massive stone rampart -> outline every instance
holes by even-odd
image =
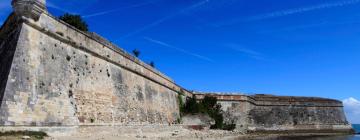
[[[343,106],[342,102],[335,100],[322,98],[306,97],[277,96],[260,94],[256,95],[223,95],[218,93],[214,94],[210,93],[201,94],[195,94],[198,100],[202,99],[206,96],[212,96],[217,98],[223,109],[225,121],[229,123],[234,123],[237,125],[237,129],[251,133],[278,133],[291,132],[314,133],[318,132],[327,133],[352,133],[351,125],[347,121],[343,110]]]
[[[200,94],[194,94],[177,85],[173,80],[95,33],[83,32],[53,17],[46,11],[45,0],[13,0],[14,13],[10,15],[0,30],[0,126],[0,131],[20,128],[25,129],[46,130],[60,127],[61,129],[76,128],[80,126],[94,126],[151,125],[167,125],[176,123],[179,117],[178,95],[181,93],[188,97],[197,96],[199,100],[206,95]],[[252,96],[240,95],[227,95],[211,94],[219,99],[225,113],[226,122],[233,122],[237,124],[237,129],[247,132],[304,131],[314,130],[332,132],[350,131],[351,127],[346,121],[341,102],[334,100],[319,98],[291,97],[284,97],[261,95]]]
[[[91,125],[116,125],[139,124],[173,124],[179,117],[179,112],[177,100],[177,94],[181,91],[187,95],[191,94],[174,83],[175,82],[158,71],[122,50],[108,41],[93,33],[87,33],[80,31],[53,17],[46,12],[30,14],[22,14],[29,11],[15,11],[0,29],[1,79],[1,108],[0,125],[5,126],[68,126]],[[32,3],[24,3],[28,5],[24,7],[31,7]],[[18,3],[24,4],[19,0],[12,3]]]

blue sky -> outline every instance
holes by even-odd
[[[356,118],[360,116],[360,111],[355,109],[360,108],[360,38],[360,0],[228,0],[90,0],[48,0],[48,6],[51,13],[58,16],[66,12],[81,14],[90,26],[90,30],[96,32],[129,51],[138,48],[141,52],[140,58],[146,62],[154,61],[158,69],[175,80],[180,85],[191,90],[254,93],[264,93],[280,95],[307,96],[314,96],[338,99],[345,102],[347,112],[353,122],[360,123]],[[2,23],[11,11],[10,0],[0,0],[0,23]]]

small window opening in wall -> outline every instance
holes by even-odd
[[[54,44],[55,47],[57,47],[57,44]]]
[[[51,56],[52,60],[54,60],[55,59],[54,55]]]

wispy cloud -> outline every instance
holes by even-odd
[[[77,13],[72,11],[64,8],[62,8],[59,6],[58,6],[51,2],[47,2],[47,7],[49,7],[55,9],[64,13],[79,14]]]
[[[203,0],[199,2],[184,8],[179,10],[174,13],[167,16],[161,18],[155,21],[140,28],[123,36],[123,38],[127,38],[131,36],[135,35],[144,31],[148,29],[158,25],[182,13],[185,13],[191,10],[193,10],[202,6],[209,2],[209,0]]]
[[[346,109],[349,109],[350,112],[348,113],[354,113],[352,114],[360,115],[360,101],[352,97],[349,98],[344,100],[343,101],[344,105],[348,108]]]
[[[274,28],[270,29],[261,31],[258,31],[258,33],[271,33],[281,31],[291,31],[305,29],[317,27],[327,25],[333,24],[326,21],[322,21],[322,22],[312,24],[308,24],[298,25],[286,27],[280,28],[276,28],[278,29]]]
[[[279,28],[273,28],[266,30],[259,31],[256,33],[270,33],[286,31],[286,32],[291,31],[302,30],[306,29],[310,29],[314,28],[314,29],[318,27],[328,27],[335,26],[348,27],[345,25],[352,26],[350,25],[360,24],[360,20],[355,21],[352,19],[347,19],[349,20],[343,19],[342,19],[338,21],[322,21],[318,23],[308,24],[296,25],[287,27]]]
[[[194,53],[191,52],[175,46],[169,44],[162,41],[156,40],[148,37],[144,37],[144,39],[155,44],[168,48],[181,52],[185,54],[190,55],[199,59],[211,62],[213,62],[213,60],[207,57]]]
[[[287,16],[295,14],[299,14],[312,11],[326,9],[340,7],[351,5],[358,4],[360,3],[360,0],[344,0],[346,1],[341,1],[329,3],[324,3],[316,5],[291,9],[282,10],[268,13],[252,16],[248,18],[246,18],[236,19],[224,22],[213,24],[218,27],[232,25],[243,22],[254,21],[268,19],[280,17]]]
[[[348,118],[351,123],[360,123],[360,120],[357,118],[360,118],[360,101],[352,97],[349,98],[344,100],[343,101],[343,102],[346,114]]]
[[[235,51],[243,54],[249,57],[259,60],[266,60],[263,54],[257,51],[244,47],[242,45],[231,43],[227,44],[224,45],[224,46]]]
[[[81,16],[84,18],[89,18],[99,16],[108,14],[116,12],[123,10],[126,10],[127,9],[140,7],[154,3],[160,1],[158,0],[154,1],[149,1],[141,3],[128,6],[114,9],[100,12],[95,13],[87,15]]]
[[[84,11],[90,7],[95,6],[93,5],[97,3],[101,0],[67,0],[65,3],[64,0],[50,0],[52,1],[47,1],[47,5],[48,7],[59,11],[65,13],[78,14],[82,14],[83,12]]]

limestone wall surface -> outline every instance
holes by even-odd
[[[222,106],[224,113],[225,122],[230,123],[235,123],[238,130],[245,131],[251,133],[278,133],[290,131],[297,132],[302,132],[306,133],[311,132],[322,132],[331,133],[335,132],[344,133],[351,133],[351,127],[346,118],[343,108],[342,102],[336,100],[310,97],[290,97],[284,96],[262,95],[225,95],[208,93],[206,94],[196,94],[197,99],[202,99],[206,96],[212,96],[217,98]]]
[[[20,127],[26,129],[36,127],[75,127],[82,126],[167,125],[176,123],[180,116],[179,112],[178,97],[179,93],[183,93],[187,97],[195,96],[201,100],[205,95],[190,92],[178,85],[174,81],[157,70],[146,64],[95,33],[82,32],[48,14],[44,8],[45,0],[14,0],[15,13],[11,14],[0,30],[0,132],[5,127]],[[329,132],[350,131],[351,127],[346,120],[341,101],[319,98],[293,97],[262,95],[222,95],[217,93],[206,95],[216,97],[223,108],[225,121],[229,123],[235,123],[238,130],[246,132],[309,131],[325,131]],[[38,1],[33,8],[30,1]],[[25,6],[30,8],[20,9],[25,4],[30,4]]]
[[[81,32],[47,14],[42,14],[38,21],[24,18],[17,21],[19,33],[6,38],[15,40],[2,41],[2,53],[11,54],[4,51],[14,50],[14,57],[2,55],[1,68],[10,72],[1,76],[6,82],[0,88],[4,90],[2,99],[0,124],[7,126],[66,126],[89,125],[114,125],[137,124],[173,124],[179,117],[179,112],[177,100],[177,95],[180,90],[187,94],[191,94],[177,85],[169,78],[110,43],[96,35]],[[8,66],[7,62],[13,64]],[[16,44],[8,45],[15,42]]]

